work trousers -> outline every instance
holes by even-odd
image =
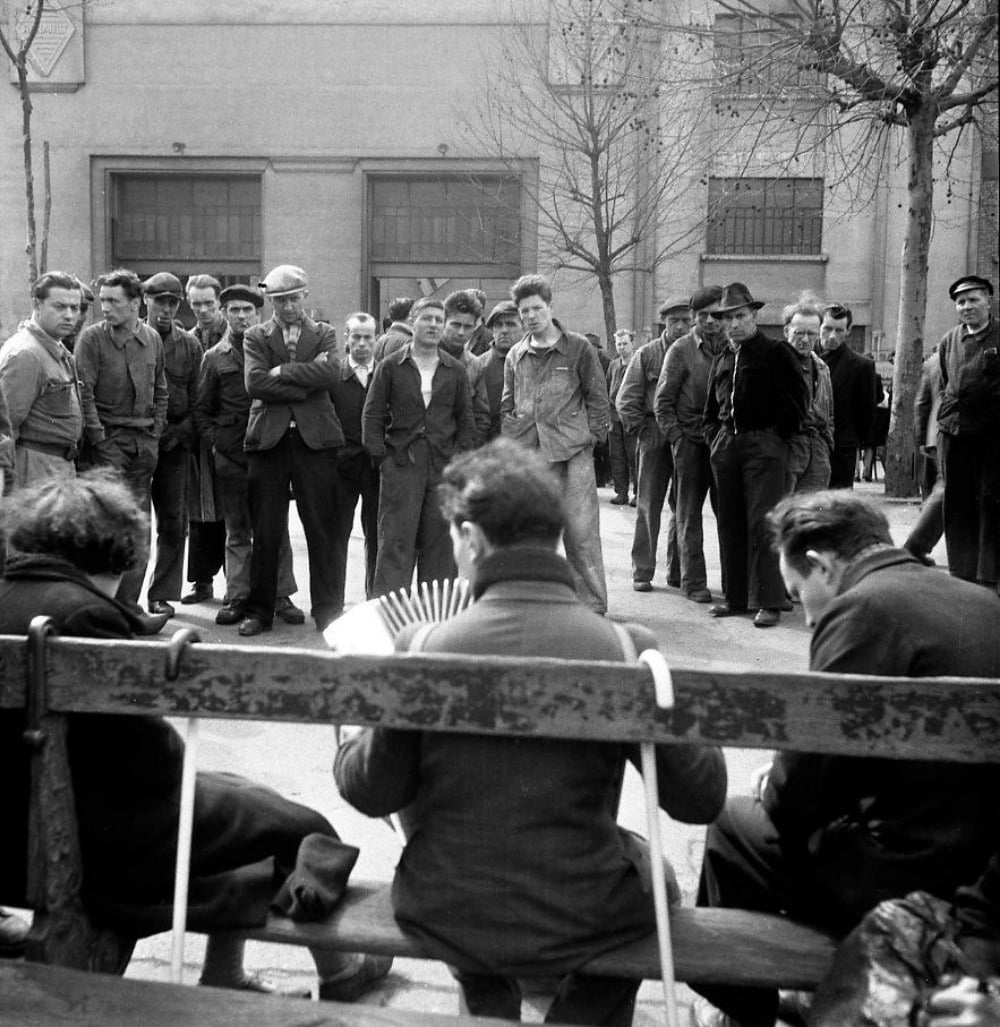
[[[639,432],[637,448],[637,512],[631,556],[634,582],[651,582],[655,571],[663,506],[667,501],[670,514],[667,536],[667,583],[676,586],[681,584],[681,569],[674,512],[675,502],[675,491],[672,486],[673,466],[671,448],[655,425],[647,421]]]
[[[845,488],[852,489],[857,471],[857,463],[858,447],[854,445],[835,447],[830,458],[830,474],[829,487],[833,489]]]
[[[830,486],[831,468],[831,454],[827,442],[817,434],[805,433],[793,437],[789,445],[789,492],[805,492],[823,490]]]
[[[374,586],[378,547],[379,470],[373,466],[371,458],[365,451],[339,458],[338,466],[341,494],[341,500],[337,512],[336,539],[336,595],[343,610],[349,541],[354,522],[355,511],[359,498],[361,503],[361,520],[365,552],[365,598],[370,599],[375,595]]]
[[[609,448],[612,482],[616,495],[622,497],[628,497],[630,486],[635,491],[637,476],[636,456],[637,442],[635,435],[628,433],[622,421],[612,421],[609,430]]]
[[[181,444],[167,450],[161,449],[151,483],[151,498],[156,521],[156,551],[154,569],[148,592],[149,600],[176,600],[180,598],[183,570],[185,539],[187,531],[187,480],[190,451]]]
[[[250,573],[253,532],[249,501],[248,466],[218,453],[215,458],[219,495],[226,533],[225,552],[226,589],[224,597],[225,603],[245,603],[250,593]],[[286,519],[279,550],[276,592],[276,598],[288,598],[298,590],[293,571],[293,559]]]
[[[401,466],[391,451],[380,464],[380,486],[377,525],[377,553],[373,592],[377,596],[400,590],[410,590],[415,569],[418,583],[454,579],[457,573],[448,525],[439,509],[437,491],[441,472],[435,468],[429,444],[423,439],[414,442],[408,449],[409,460]]]
[[[16,488],[23,489],[44,481],[76,477],[76,463],[54,454],[45,453],[21,444],[15,444],[15,463],[13,477]]]
[[[253,534],[249,592],[245,613],[258,617],[269,626],[273,621],[281,540],[287,529],[289,486],[293,486],[299,515],[305,533],[309,563],[311,615],[318,628],[323,630],[336,614],[335,521],[339,497],[336,448],[310,449],[295,428],[289,428],[273,448],[249,453],[249,500]]]
[[[681,586],[686,593],[708,587],[706,564],[704,553],[703,508],[707,495],[714,511],[717,505],[715,484],[712,473],[708,445],[682,436],[671,447],[673,466],[672,486],[675,505],[674,522],[679,553]]]
[[[551,463],[562,483],[566,523],[563,538],[565,552],[578,597],[589,608],[602,616],[607,610],[607,588],[600,532],[600,513],[591,447],[586,447],[568,460]]]
[[[142,510],[148,513],[151,505],[151,491],[153,475],[158,461],[158,442],[149,432],[138,429],[124,428],[109,428],[107,437],[91,449],[94,466],[109,466],[117,469]],[[131,609],[137,609],[148,562],[143,560],[140,564],[124,573],[114,597]]]
[[[766,515],[785,493],[787,474],[787,443],[771,429],[746,431],[734,434],[722,429],[716,437],[711,450],[711,461],[718,491],[718,524],[726,600],[730,607],[736,609],[758,608],[779,609],[785,602],[785,588],[778,569],[778,559],[771,545]]]
[[[906,549],[924,555],[929,554],[936,545],[944,532],[944,484],[940,479],[925,500],[916,523],[904,543]]]
[[[981,583],[995,589],[1000,578],[1000,438],[996,435],[949,434],[940,432],[937,449],[944,481],[944,528],[950,574],[964,580]]]
[[[192,583],[211,584],[219,570],[224,566],[225,558],[226,530],[224,521],[206,521],[190,520],[189,525],[187,580]]]

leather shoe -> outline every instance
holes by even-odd
[[[780,620],[781,614],[779,610],[775,609],[762,608],[757,611],[753,621],[754,626],[758,628],[765,628],[777,625]]]
[[[277,598],[275,602],[274,612],[277,617],[285,623],[291,625],[301,625],[305,623],[305,615],[303,611],[294,605],[290,598],[286,596]]]
[[[627,495],[619,495],[614,496],[610,501],[610,505],[622,506],[628,504],[628,499]]]
[[[320,1001],[354,1002],[377,982],[387,976],[393,962],[391,957],[380,956],[369,954],[352,954],[344,968],[335,975],[321,979],[318,990],[318,997]]]
[[[272,630],[272,626],[266,623],[258,616],[251,615],[244,618],[240,624],[238,630],[238,634],[243,637],[250,637],[255,636],[263,632]]]
[[[726,603],[722,603],[710,606],[709,614],[715,618],[721,618],[744,615],[748,612],[747,608],[733,607]]]
[[[710,590],[706,588],[701,588],[697,589],[693,589],[687,593],[687,598],[693,602],[703,604],[712,602],[712,595]]]
[[[198,582],[194,584],[191,592],[181,598],[180,602],[185,605],[190,605],[208,601],[213,598],[213,588],[211,583]]]
[[[148,607],[149,613],[154,616],[159,615],[164,615],[168,618],[175,616],[175,608],[168,602],[164,600],[150,600]]]
[[[245,601],[241,600],[236,600],[225,603],[217,613],[215,619],[216,624],[222,626],[228,626],[239,624],[244,618]]]
[[[644,593],[653,592],[653,587],[650,581],[633,581],[632,587],[634,591]]]
[[[138,633],[142,635],[150,636],[158,634],[166,624],[170,616],[165,614],[148,615],[140,610],[135,616],[139,619],[140,625]]]
[[[311,991],[307,988],[294,988],[284,989],[280,987],[273,981],[258,972],[243,972],[239,978],[231,981],[207,979],[203,977],[199,982],[199,986],[212,987],[286,997],[311,999]]]
[[[30,929],[29,923],[21,917],[4,909],[0,908],[0,958],[17,958],[24,954],[26,944]]]

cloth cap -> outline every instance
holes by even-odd
[[[658,313],[662,318],[678,310],[689,311],[690,305],[688,297],[674,296],[666,299],[660,307]]]
[[[263,296],[259,289],[249,285],[239,283],[229,286],[222,290],[219,297],[220,302],[224,307],[229,301],[242,300],[252,303],[258,310],[263,306],[264,300]]]
[[[172,296],[179,300],[183,300],[183,288],[179,279],[170,272],[160,272],[147,279],[142,285],[144,294],[153,296],[166,295]]]
[[[954,300],[960,293],[971,290],[980,289],[984,290],[992,297],[994,290],[992,284],[986,279],[976,275],[967,275],[958,279],[949,286],[948,292],[951,299]]]
[[[261,283],[261,288],[270,297],[282,296],[306,290],[308,286],[308,280],[306,274],[302,268],[292,265],[279,265],[270,271]]]
[[[690,309],[695,312],[705,309],[720,302],[723,294],[722,286],[714,285],[702,287],[696,290],[691,297],[690,302]]]
[[[719,303],[718,313],[736,310],[744,307],[748,307],[754,310],[760,310],[766,303],[754,300],[746,285],[740,282],[734,282],[724,287]]]
[[[491,327],[494,321],[503,316],[512,316],[519,320],[519,314],[516,304],[510,300],[503,300],[495,305],[489,314],[485,322],[487,328]]]

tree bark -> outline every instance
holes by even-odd
[[[912,114],[907,130],[907,201],[906,222],[901,255],[900,297],[895,355],[890,429],[886,459],[886,494],[895,498],[919,495],[917,456],[914,435],[914,404],[924,353],[924,334],[927,300],[927,280],[933,212],[933,155],[935,111],[931,105],[923,105]]]
[[[25,250],[28,262],[29,290],[38,276],[37,249],[37,238],[31,131],[31,115],[33,110],[27,78],[26,49],[16,66],[22,109],[22,140],[24,160],[27,235]]]

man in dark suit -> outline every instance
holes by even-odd
[[[840,304],[829,304],[824,307],[820,330],[821,356],[830,369],[833,389],[834,449],[831,455],[830,488],[853,488],[858,449],[865,445],[870,433],[878,399],[875,366],[872,360],[853,351],[846,342],[852,323],[852,310]]]
[[[249,593],[245,617],[238,630],[245,637],[271,629],[274,614],[278,572],[278,556],[287,516],[290,484],[294,489],[297,508],[305,533],[309,559],[312,618],[321,631],[337,613],[335,512],[339,503],[338,452],[345,439],[330,394],[339,374],[335,331],[328,325],[316,323],[304,313],[309,282],[303,269],[290,265],[279,265],[260,283],[275,308],[272,318],[247,330],[244,343],[245,381],[252,402],[244,447],[249,456],[249,495],[253,532]]]
[[[959,886],[975,883],[1000,842],[1000,767],[821,755],[786,751],[777,755],[754,796],[733,796],[707,834],[698,905],[777,912],[839,932],[851,929],[876,903],[922,889],[950,901]],[[928,568],[894,545],[884,513],[867,498],[842,490],[795,494],[782,501],[768,517],[785,586],[799,600],[811,629],[810,670],[823,672],[901,677],[949,676],[995,678],[1000,674],[1000,599],[981,588]],[[742,1024],[757,1027],[773,1024],[777,995],[762,988],[698,988],[729,1016],[698,1016],[698,1025]],[[876,707],[879,693],[870,688],[865,701]]]
[[[365,598],[372,599],[376,563],[379,490],[379,470],[362,445],[362,414],[374,366],[373,354],[376,340],[376,323],[373,316],[359,311],[348,318],[346,324],[346,356],[340,365],[338,377],[330,393],[345,437],[345,443],[338,455],[338,471],[341,489],[341,499],[336,516],[337,577],[336,592],[338,612],[343,609],[349,537],[353,527],[356,504],[361,499],[361,521],[365,544]]]

